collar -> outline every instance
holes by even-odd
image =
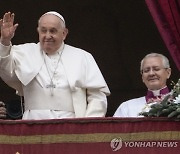
[[[62,51],[63,52],[65,44],[64,41],[63,41],[60,47],[57,51],[52,54],[48,55],[44,50],[43,52],[49,57],[53,57],[54,56],[61,55]]]
[[[152,99],[161,98],[161,96],[166,94],[169,93],[169,90],[167,86],[164,87],[164,88],[157,90],[151,91],[153,90],[148,90],[146,96],[145,95],[146,101],[147,102],[149,101],[147,100],[154,98]]]

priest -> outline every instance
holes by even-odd
[[[114,117],[142,117],[138,114],[140,113],[148,110],[153,103],[158,102],[160,103],[161,101],[165,96],[165,95],[169,93],[169,90],[166,84],[167,80],[170,76],[171,74],[171,70],[170,66],[169,61],[164,55],[157,53],[151,53],[147,55],[142,59],[140,69],[143,83],[145,84],[147,88],[147,92],[146,96],[144,96],[137,98],[132,99],[124,102],[119,106],[114,114]]]

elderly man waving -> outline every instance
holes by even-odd
[[[17,91],[19,95],[24,96],[25,102],[25,111],[23,115],[23,119],[52,119],[65,118],[88,117],[101,117],[105,116],[107,109],[107,100],[106,96],[110,94],[108,87],[92,55],[84,50],[65,44],[64,42],[68,32],[66,27],[64,18],[58,12],[51,11],[42,15],[39,20],[37,29],[39,36],[39,43],[27,43],[19,45],[12,45],[11,41],[19,24],[14,24],[14,14],[9,12],[5,14],[3,18],[0,22],[1,29],[0,52],[1,61],[0,65],[1,77],[6,83]]]

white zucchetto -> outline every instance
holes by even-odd
[[[65,25],[65,21],[63,16],[57,12],[53,11],[48,11],[50,12],[47,12],[44,14],[42,16],[50,14],[54,15],[60,18],[64,23]]]

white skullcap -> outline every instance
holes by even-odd
[[[61,16],[58,12],[52,11],[50,11],[46,13],[42,15],[42,16],[51,14],[56,16],[60,18],[64,23],[65,25],[65,21],[62,15]]]

